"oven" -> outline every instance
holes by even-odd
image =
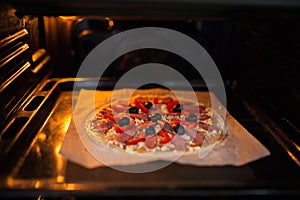
[[[101,1],[91,0],[59,1],[13,0],[0,3],[0,120],[0,198],[64,199],[107,198],[205,198],[209,199],[226,198],[231,199],[246,198],[300,198],[300,117],[300,84],[299,80],[300,68],[300,3],[296,1],[228,1],[182,0],[162,1],[151,0],[143,1]],[[218,68],[226,91],[227,109],[234,118],[270,151],[271,155],[241,166],[206,166],[198,167],[173,163],[165,168],[149,173],[128,173],[119,171],[109,167],[85,168],[61,156],[59,151],[72,119],[72,103],[82,89],[112,90],[119,79],[127,72],[137,66],[148,63],[160,63],[170,66],[185,76],[194,89],[198,91],[207,91],[207,85],[188,61],[169,51],[147,48],[139,49],[119,56],[107,66],[99,66],[105,69],[101,77],[91,73],[77,74],[84,60],[95,47],[105,40],[125,31],[143,27],[159,27],[177,31],[186,35],[199,43],[208,53]],[[171,79],[165,83],[185,89],[179,80]],[[161,87],[154,84],[146,84],[142,88]],[[122,87],[134,87],[134,81]]]

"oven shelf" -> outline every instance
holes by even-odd
[[[230,197],[234,196],[238,197],[249,196],[253,198],[271,196],[284,195],[288,197],[299,196],[300,178],[299,166],[288,156],[288,149],[284,149],[274,137],[266,128],[256,121],[254,116],[245,107],[237,93],[232,92],[229,97],[229,103],[228,108],[230,113],[261,142],[270,150],[271,156],[262,159],[240,167],[227,166],[221,167],[198,167],[173,164],[154,172],[139,174],[130,174],[107,167],[101,167],[94,169],[86,169],[63,158],[59,153],[60,146],[71,121],[72,113],[72,98],[77,96],[81,88],[89,89],[97,84],[96,79],[81,79],[73,92],[74,79],[69,77],[64,79],[51,79],[44,82],[29,101],[20,112],[16,114],[15,119],[27,118],[24,125],[38,126],[30,129],[23,126],[24,131],[33,130],[32,134],[25,136],[21,131],[19,135],[23,139],[23,143],[16,141],[7,152],[1,162],[0,185],[1,196],[11,197],[22,196],[35,197],[39,195],[46,197],[60,197],[71,196],[80,197],[93,196],[116,197],[127,196],[141,197],[146,195],[150,196],[163,196],[190,197],[205,196],[214,197],[225,196]],[[13,155],[17,149],[20,153]],[[109,90],[110,83],[106,81]]]

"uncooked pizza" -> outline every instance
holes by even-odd
[[[212,110],[210,106],[198,103],[194,103],[189,101],[180,101],[171,97],[153,97],[137,96],[127,100],[119,100],[110,104],[105,105],[96,110],[92,116],[86,122],[85,127],[90,138],[95,141],[110,148],[113,148],[130,153],[144,153],[191,152],[196,152],[220,143],[225,140],[227,133],[224,127],[224,120]]]

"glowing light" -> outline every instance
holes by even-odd
[[[72,20],[78,18],[75,16],[60,16],[58,17],[64,20]]]

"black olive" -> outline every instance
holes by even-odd
[[[150,102],[146,102],[148,103],[145,103],[144,107],[148,109],[149,109],[154,105]]]
[[[160,113],[157,113],[151,117],[151,121],[153,122],[157,122],[157,121],[162,119],[162,117]]]
[[[156,132],[154,127],[152,126],[151,126],[147,128],[145,132],[147,136],[148,135],[154,135]]]
[[[128,117],[125,117],[121,118],[118,122],[119,126],[121,126],[122,127],[130,124],[130,119]]]
[[[180,124],[176,124],[173,128],[174,132],[175,132],[180,135],[182,135],[186,132],[185,131],[184,127]]]
[[[197,122],[197,116],[194,114],[190,114],[186,117],[186,121],[195,122]]]
[[[133,107],[129,108],[128,112],[129,110],[129,113],[136,114],[140,111],[139,110],[137,107]]]
[[[181,112],[183,108],[181,104],[177,104],[173,109],[173,112]]]

